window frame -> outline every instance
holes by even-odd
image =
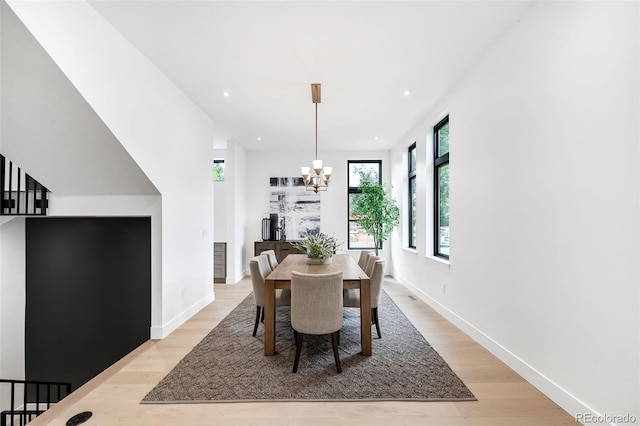
[[[440,142],[439,139],[439,131],[445,126],[449,126],[449,114],[434,126],[433,131],[434,163],[433,171],[434,169],[434,183],[433,204],[434,208],[433,229],[433,252],[434,256],[449,260],[450,254],[442,253],[440,249],[440,185],[439,172],[444,166],[448,167],[450,163],[450,146],[446,153],[442,155],[439,155]]]
[[[224,176],[224,172],[226,168],[225,166],[225,162],[224,158],[214,158],[213,162],[214,174],[214,182],[224,182],[225,178]],[[222,165],[223,170],[222,179],[215,179],[215,168],[216,164],[222,164],[223,166]]]
[[[350,206],[351,194],[357,194],[361,193],[361,189],[358,187],[354,187],[350,186],[350,169],[352,164],[378,164],[378,182],[382,184],[382,160],[347,160],[347,231],[347,250],[372,250],[376,247],[351,247],[351,240],[350,236],[351,226],[351,222],[357,222],[354,220],[350,219]],[[379,243],[379,250],[382,250],[382,240]]]
[[[408,148],[408,225],[408,247],[416,250],[416,245],[417,233],[414,227],[416,221],[417,209],[417,143],[415,140]],[[415,164],[412,164],[414,156],[416,160]],[[414,213],[414,207],[416,211]]]

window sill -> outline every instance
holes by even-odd
[[[417,249],[409,247],[403,247],[403,251],[409,252],[410,253],[417,254]]]
[[[449,260],[439,257],[430,255],[428,255],[424,257],[431,261],[447,267],[449,268],[451,265]]]

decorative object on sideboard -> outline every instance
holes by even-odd
[[[271,237],[270,238],[271,221],[270,217],[268,214],[264,214],[262,220],[262,240],[265,241],[269,241]]]
[[[277,232],[277,228],[279,228],[279,215],[276,213],[270,213],[270,240],[272,241],[276,241],[280,238]]]
[[[269,214],[264,214],[262,220],[262,237],[263,241],[275,241],[280,240],[281,234],[281,229],[279,226],[279,221],[278,214],[273,213]]]
[[[292,246],[301,252],[307,255],[307,264],[324,264],[331,263],[333,254],[335,253],[337,247],[340,245],[334,237],[321,233],[315,234],[307,234],[303,240],[291,243]]]
[[[312,101],[315,105],[315,159],[312,163],[312,167],[315,174],[313,177],[311,174],[311,168],[306,166],[301,166],[301,172],[305,186],[307,191],[313,191],[316,193],[327,190],[332,171],[332,167],[327,166],[323,167],[323,161],[318,159],[318,105],[321,101],[321,84],[317,83],[315,84],[311,84],[312,96]]]

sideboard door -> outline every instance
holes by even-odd
[[[226,281],[226,242],[215,242],[214,245],[214,283],[225,283]]]

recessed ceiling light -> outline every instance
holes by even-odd
[[[372,139],[377,140],[378,140],[378,137],[376,136]]]
[[[229,92],[225,91],[221,93],[223,94],[222,95],[225,97],[229,97]]]
[[[409,90],[405,90],[403,94],[406,96],[409,96],[410,95],[410,91]]]
[[[263,139],[260,137],[258,137],[257,140],[260,141]]]

